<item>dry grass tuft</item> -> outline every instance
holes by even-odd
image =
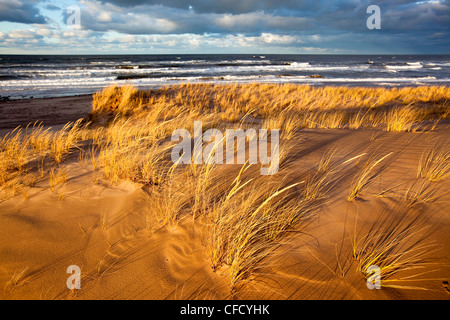
[[[420,182],[415,182],[409,185],[405,191],[404,195],[404,199],[406,200],[408,207],[412,207],[418,204],[422,204],[431,203],[436,200],[436,189],[432,187],[428,181],[424,181]]]
[[[274,180],[266,176],[249,178],[245,177],[246,170],[250,167],[244,165],[241,169],[233,182],[220,200],[216,201],[207,216],[211,229],[209,235],[208,248],[213,269],[216,269],[223,265],[229,265],[229,279],[232,287],[244,280],[248,280],[251,275],[262,267],[268,256],[274,254],[274,250],[280,245],[284,236],[290,231],[298,230],[302,222],[319,208],[324,198],[323,190],[327,184],[328,175],[317,174],[307,181],[291,182]]]
[[[420,128],[416,125],[423,121],[424,114],[418,109],[413,106],[409,105],[404,107],[397,107],[387,112],[386,112],[384,121],[382,121],[386,123],[386,131],[392,131],[396,132],[407,131],[415,131]]]
[[[351,201],[360,197],[361,195],[362,189],[366,187],[374,178],[377,174],[379,173],[373,170],[379,165],[380,161],[381,162],[393,153],[392,152],[377,160],[371,159],[368,160],[362,169],[354,178],[351,185],[350,192],[347,198],[348,201]]]
[[[420,159],[418,169],[417,177],[427,178],[430,181],[437,181],[445,179],[449,176],[450,172],[450,152],[447,146],[443,144],[436,144],[423,153]]]
[[[134,108],[137,103],[138,107],[142,101],[138,91],[134,86],[130,85],[126,85],[122,86],[112,85],[104,88],[102,92],[97,93],[93,95],[92,110],[92,114],[98,116],[103,113],[108,113],[121,114],[126,115]]]
[[[5,283],[4,292],[4,293],[8,294],[10,293],[15,289],[23,285],[27,282],[26,278],[27,278],[26,274],[29,269],[29,267],[25,267],[22,271],[12,274],[14,275]]]
[[[381,287],[389,287],[403,289],[424,289],[419,287],[410,286],[409,283],[415,281],[424,281],[418,277],[426,273],[430,273],[437,270],[432,270],[420,273],[416,271],[425,268],[433,264],[429,258],[431,253],[437,250],[435,243],[426,242],[426,227],[424,227],[418,218],[408,218],[408,215],[413,214],[409,209],[404,209],[397,207],[394,212],[390,211],[381,215],[372,225],[368,233],[362,236],[356,236],[356,221],[355,224],[355,234],[353,246],[353,257],[358,264],[357,271],[362,273],[366,277],[370,276],[369,271],[371,266],[377,266],[380,270],[380,281]]]

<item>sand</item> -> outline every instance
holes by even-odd
[[[353,175],[343,174],[334,183],[325,205],[304,223],[300,231],[290,233],[271,257],[237,290],[230,289],[226,267],[213,271],[205,249],[203,237],[206,227],[201,220],[184,219],[175,227],[161,227],[151,213],[149,194],[141,185],[126,182],[111,186],[90,164],[82,168],[76,159],[70,164],[67,182],[51,191],[47,183],[39,183],[27,199],[19,196],[0,202],[0,299],[444,299],[450,299],[450,219],[448,207],[450,203],[448,179],[434,183],[437,198],[431,203],[419,204],[406,209],[400,205],[399,195],[408,183],[416,178],[418,160],[423,151],[435,141],[450,141],[450,124],[443,122],[432,132],[386,132],[379,129],[301,129],[291,175],[299,175],[319,160],[325,150],[333,146],[339,146],[338,159],[346,160],[363,153],[382,155],[393,153],[386,161],[386,166],[364,190],[362,198],[355,201],[346,200]],[[352,256],[352,241],[367,233],[377,221],[386,225],[408,225],[414,222],[419,227],[411,240],[415,245],[434,242],[436,251],[430,251],[431,264],[420,270],[420,281],[408,282],[412,289],[383,288],[379,290],[369,289]],[[0,127],[3,133],[17,126],[38,120],[49,126],[56,127],[84,116],[90,111],[90,96],[0,102]],[[65,271],[70,264],[81,267],[81,290],[69,290],[65,284],[69,274]]]
[[[81,95],[77,96],[60,97],[48,98],[24,99],[4,101],[0,101],[0,136],[3,136],[6,132],[10,131],[18,126],[25,126],[30,123],[34,123],[35,121],[42,122],[43,125],[58,128],[62,126],[68,122],[72,122],[87,115],[91,111],[92,95]]]

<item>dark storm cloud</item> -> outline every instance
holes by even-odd
[[[103,3],[110,3],[121,7],[130,8],[142,5],[159,5],[171,8],[183,9],[188,10],[190,7],[198,13],[217,13],[221,14],[226,13],[236,14],[253,12],[261,10],[268,12],[301,12],[305,14],[319,15],[324,12],[339,12],[359,10],[361,8],[367,8],[368,5],[374,4],[382,7],[388,9],[406,5],[413,5],[421,1],[402,0],[395,0],[391,1],[381,0],[288,0],[217,0],[213,1],[197,0],[185,1],[187,0],[99,0]],[[440,2],[448,3],[448,0]]]
[[[241,34],[249,36],[258,36],[265,33],[294,36],[304,45],[317,46],[325,46],[332,45],[339,48],[357,50],[366,50],[370,47],[378,51],[393,47],[413,51],[417,47],[424,51],[438,50],[444,53],[449,47],[448,21],[450,21],[450,0],[441,1],[377,0],[336,0],[332,1],[320,0],[225,0],[209,1],[193,0],[189,1],[173,0],[110,0],[86,1],[87,7],[83,9],[84,29],[96,31],[115,31],[126,34],[224,34]],[[369,30],[366,26],[366,21],[369,16],[366,9],[373,3],[381,8],[381,30]],[[327,39],[327,42],[321,42],[316,39]]]
[[[81,30],[101,35],[110,31],[131,36],[164,35],[185,36],[190,39],[203,40],[217,43],[217,37],[232,42],[234,36],[244,45],[244,41],[257,43],[272,44],[284,43],[296,47],[307,47],[352,52],[427,52],[450,52],[450,35],[449,31],[450,11],[450,0],[437,1],[383,0],[218,0],[203,1],[199,0],[184,1],[179,0],[73,0],[81,9]],[[55,5],[45,0],[0,0],[0,21],[8,21],[30,23],[45,23],[45,19],[39,14],[38,6],[50,10],[57,9],[60,4]],[[369,30],[365,24],[370,14],[366,12],[369,5],[378,5],[381,10],[381,30]],[[62,23],[66,23],[70,13],[62,8]],[[214,40],[207,37],[214,34]]]
[[[53,4],[48,4],[44,7],[48,10],[55,11],[61,10],[61,8],[60,7]]]
[[[213,1],[194,0],[85,0],[80,2],[83,12],[84,28],[97,31],[115,31],[132,34],[203,33],[243,33],[280,32],[287,33],[308,30],[312,33],[316,32],[332,34],[337,31],[368,32],[365,23],[368,16],[366,12],[367,7],[372,4],[378,5],[382,12],[382,28],[384,32],[410,32],[447,33],[450,16],[450,0],[441,1],[379,0],[220,0]],[[39,0],[0,0],[0,21],[31,23],[46,23],[36,6]],[[48,10],[59,8],[42,0]]]
[[[119,9],[115,6],[108,4],[101,6],[97,3],[88,3],[81,9],[82,27],[89,30],[100,31],[115,31],[127,34],[174,34],[191,33],[195,34],[214,33],[234,33],[257,34],[264,32],[275,32],[288,33],[294,30],[307,30],[315,23],[310,17],[288,16],[282,16],[260,11],[238,14],[198,13],[187,10],[178,9],[155,5],[138,5],[132,9],[128,8]],[[68,13],[64,13],[64,19],[67,19]]]
[[[317,26],[323,31],[329,29],[351,31],[366,31],[365,22],[368,16],[366,10],[368,6],[374,4],[380,6],[382,13],[383,27],[384,31],[407,30],[431,30],[442,31],[448,29],[450,18],[450,0],[440,1],[421,1],[399,0],[390,1],[382,0],[337,0],[333,1],[321,0],[221,0],[213,1],[193,0],[189,1],[181,0],[100,0],[105,4],[113,4],[123,8],[127,11],[132,11],[137,8],[143,8],[153,6],[160,6],[170,9],[166,12],[191,11],[203,15],[199,18],[208,20],[208,14],[230,14],[234,15],[249,14],[262,11],[266,14],[292,20],[293,17],[300,17],[315,21],[308,26],[312,32]],[[196,19],[192,19],[191,23],[183,26],[197,30],[202,29]],[[291,26],[291,31],[297,31],[299,26],[296,22]],[[261,31],[269,31],[265,24],[261,24]],[[204,32],[210,31],[205,22]],[[250,32],[255,31],[256,25]]]
[[[270,11],[285,9],[306,10],[317,6],[318,1],[304,0],[281,0],[277,1],[265,0],[262,1],[258,0],[218,0],[214,1],[194,0],[190,1],[176,0],[108,0],[102,0],[102,3],[111,3],[128,8],[146,4],[153,5],[161,5],[172,8],[183,9],[189,9],[190,7],[198,13],[216,13],[220,14],[227,13],[235,14],[255,12],[259,10]]]
[[[13,1],[7,0],[0,0],[0,21],[4,21],[24,23],[46,23],[45,18],[39,13],[39,9],[35,6],[39,1],[21,1],[17,0]]]

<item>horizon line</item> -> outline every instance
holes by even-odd
[[[286,56],[313,55],[324,55],[347,56],[351,55],[358,56],[364,56],[383,55],[387,56],[396,55],[411,56],[420,55],[425,56],[440,55],[444,55],[450,56],[450,53],[75,53],[77,54],[69,53],[48,54],[42,53],[0,53],[0,55],[4,56],[13,55],[19,55],[28,56],[32,55],[39,56],[67,56],[65,55],[80,56],[103,55],[103,56],[114,55],[142,56],[159,55],[261,55],[282,55]]]

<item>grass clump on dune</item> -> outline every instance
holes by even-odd
[[[222,198],[217,202],[207,215],[211,228],[208,245],[212,268],[216,269],[224,265],[229,265],[229,278],[231,286],[248,279],[251,274],[263,266],[265,260],[280,244],[284,235],[290,230],[296,230],[303,219],[307,217],[319,207],[320,201],[319,197],[307,197],[303,181],[282,184],[278,181],[271,181],[268,177],[244,178],[246,168],[244,165],[236,178]]]
[[[427,236],[427,227],[425,227],[418,217],[409,220],[407,216],[412,213],[409,208],[396,207],[394,211],[384,212],[373,222],[367,234],[363,235],[357,235],[355,229],[355,235],[353,245],[353,257],[357,263],[357,271],[362,273],[366,277],[370,277],[370,271],[372,266],[379,268],[380,283],[381,287],[388,287],[402,289],[425,289],[410,284],[419,281],[424,281],[419,277],[425,274],[416,271],[434,264],[429,255],[438,249],[436,244],[426,240]],[[429,273],[437,270],[432,270],[425,272]]]
[[[437,181],[445,179],[449,176],[450,172],[450,152],[447,145],[441,143],[433,146],[423,153],[419,161],[417,177],[427,178],[430,181]]]

